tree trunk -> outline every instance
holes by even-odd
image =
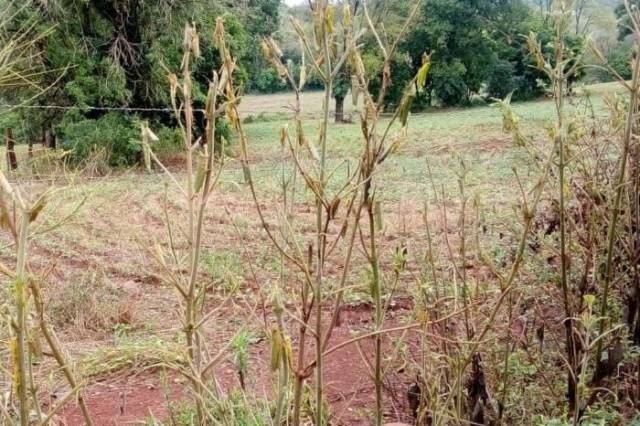
[[[55,136],[49,128],[45,132],[45,146],[48,148],[52,149],[56,149],[56,138]]]
[[[7,166],[7,170],[14,170],[18,168],[17,158],[15,152],[15,140],[13,136],[13,132],[12,128],[6,128],[6,152]]]
[[[335,122],[338,123],[343,123],[345,122],[344,117],[344,97],[336,97],[335,100]]]

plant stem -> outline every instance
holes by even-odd
[[[29,418],[30,408],[27,383],[30,368],[27,343],[28,339],[27,306],[27,299],[28,295],[26,289],[26,262],[27,250],[26,250],[30,213],[24,208],[22,212],[21,219],[20,228],[18,236],[16,276],[14,286],[14,292],[16,313],[15,324],[17,365],[15,365],[17,382],[16,382],[19,401],[20,421],[21,426],[27,426],[29,423]]]
[[[39,284],[32,280],[30,287],[34,297],[34,304],[40,325],[40,329],[52,352],[53,356],[56,360],[69,384],[72,389],[77,389],[77,400],[87,426],[92,426],[93,422],[85,399],[83,393],[79,388],[78,383],[72,369],[69,361],[63,351],[56,335],[49,325],[45,317],[45,310]]]
[[[326,164],[327,136],[330,104],[332,93],[332,82],[331,73],[332,69],[327,20],[327,5],[320,0],[316,6],[320,8],[323,30],[323,51],[325,67],[325,87],[323,103],[323,119],[320,132],[320,173],[319,177],[321,189],[320,195],[316,197],[317,250],[316,281],[314,291],[314,295],[316,307],[315,336],[316,356],[317,360],[316,369],[316,426],[323,426],[323,390],[322,317],[322,298],[323,276],[325,259],[326,237],[324,223],[324,206],[320,196],[324,196],[326,185]]]
[[[605,319],[608,311],[608,300],[610,284],[612,278],[613,262],[613,254],[615,242],[617,234],[616,230],[626,175],[626,169],[630,147],[633,137],[633,129],[635,124],[635,120],[634,116],[636,112],[638,101],[638,91],[640,87],[640,62],[634,58],[633,67],[633,73],[627,117],[623,142],[623,148],[619,166],[619,174],[616,183],[616,191],[611,220],[609,224],[607,240],[607,250],[603,289],[601,308],[599,318],[599,335],[605,334],[606,323]],[[598,374],[602,367],[602,363],[601,356],[603,348],[603,339],[599,339],[597,344],[596,353],[596,368],[594,374]]]
[[[374,300],[375,316],[375,324],[376,330],[382,330],[384,315],[382,304],[381,285],[379,270],[378,256],[377,251],[375,217],[373,209],[373,200],[369,197],[367,207],[369,219],[370,245],[370,262],[372,270],[372,295]],[[383,419],[383,397],[382,393],[383,387],[382,360],[382,334],[376,334],[375,341],[374,380],[376,397],[375,420],[376,426],[381,426]],[[369,191],[365,188],[365,195]]]
[[[566,184],[565,171],[567,165],[565,157],[567,129],[564,120],[564,100],[566,79],[564,61],[564,27],[562,20],[557,23],[556,42],[556,66],[553,76],[553,81],[555,92],[555,101],[557,125],[558,166],[560,241],[560,257],[561,273],[560,280],[565,314],[564,327],[565,325],[566,352],[570,370],[567,374],[569,412],[575,413],[577,405],[576,360],[573,317],[573,311],[568,282],[567,252],[565,184]]]

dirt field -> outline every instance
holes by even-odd
[[[86,382],[87,401],[98,425],[151,424],[155,421],[183,416],[181,401],[190,398],[185,380],[166,369],[167,357],[179,363],[182,334],[181,313],[175,291],[163,283],[152,253],[154,243],[168,248],[167,218],[179,244],[186,244],[179,226],[185,211],[175,190],[165,189],[170,180],[159,171],[149,173],[133,170],[98,178],[74,175],[54,179],[57,190],[36,233],[31,250],[33,270],[45,277],[48,312],[68,352],[78,361],[77,370]],[[488,224],[511,236],[514,167],[527,177],[522,155],[502,132],[499,110],[489,107],[441,111],[412,116],[408,140],[379,175],[380,186],[384,223],[381,239],[381,257],[386,270],[393,270],[394,251],[403,246],[409,251],[407,266],[403,271],[384,327],[391,328],[415,321],[414,296],[422,290],[427,235],[425,216],[442,266],[447,263],[459,239],[454,226],[458,218],[457,174],[461,158],[467,166],[467,193],[484,200]],[[231,158],[220,178],[220,187],[210,201],[205,224],[202,279],[211,283],[206,306],[216,314],[206,327],[207,346],[214,354],[241,331],[249,336],[248,365],[243,381],[258,405],[263,397],[271,394],[273,377],[268,367],[269,345],[264,333],[273,325],[274,316],[268,300],[276,285],[284,291],[287,308],[295,312],[294,300],[300,277],[277,255],[261,225],[238,163]],[[283,166],[278,136],[291,96],[280,95],[247,97],[242,104],[242,113],[255,117],[246,124],[259,196],[269,223],[276,224],[282,199],[279,188],[281,173],[289,173],[290,164]],[[369,425],[373,408],[374,387],[361,357],[373,343],[370,339],[332,352],[325,365],[327,396],[333,425]],[[406,365],[420,364],[421,342],[410,328],[385,335],[384,347],[390,363],[385,392],[385,412],[387,421],[412,421],[405,393],[416,372]],[[372,308],[366,290],[365,254],[356,253],[344,310],[331,342],[332,348],[372,329]],[[337,175],[356,165],[359,124],[332,126],[329,132],[330,163]],[[305,246],[314,240],[312,194],[299,187],[292,223]],[[233,350],[228,350],[215,373],[221,387],[230,392],[241,387]],[[539,127],[530,128],[533,134],[552,113],[552,104],[545,100],[516,106],[516,111]],[[35,370],[40,377],[50,377],[54,392],[41,397],[45,405],[64,393],[65,386],[46,354]],[[345,253],[339,249],[330,254],[327,272],[328,292],[334,291],[342,271]],[[495,289],[483,287],[488,271],[475,263],[468,271],[478,293],[488,298],[495,296]],[[60,424],[81,425],[80,411],[73,403],[59,417]],[[312,116],[320,111],[320,96],[312,92],[304,98],[305,112]],[[49,185],[41,180],[22,184],[32,195]],[[285,321],[295,347],[298,324],[292,317]],[[601,93],[608,89],[595,87],[594,104],[602,112]],[[0,253],[4,261],[10,262],[13,247],[5,246]],[[318,123],[313,117],[307,124],[308,133],[313,135]],[[490,379],[500,372],[486,371]],[[328,318],[332,305],[324,306]],[[179,163],[173,167],[181,178]],[[425,213],[425,201],[433,207]],[[429,179],[427,160],[434,180]]]

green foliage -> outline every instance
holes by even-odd
[[[401,46],[401,50],[409,54],[414,71],[410,73],[393,73],[392,93],[395,87],[396,102],[398,93],[415,74],[415,70],[420,66],[423,53],[433,51],[431,75],[428,80],[426,90],[431,103],[445,106],[458,105],[469,105],[473,96],[482,94],[485,87],[488,96],[501,98],[513,91],[513,100],[529,99],[542,95],[545,88],[538,82],[544,79],[544,74],[531,66],[532,62],[527,50],[524,36],[532,31],[537,33],[542,43],[545,56],[551,55],[553,31],[550,20],[540,19],[529,6],[518,0],[501,2],[461,0],[425,0],[419,17]],[[577,54],[583,47],[583,39],[573,35],[566,38],[567,45]],[[579,73],[573,81],[582,77]],[[422,105],[427,104],[423,98]]]
[[[202,257],[203,267],[203,271],[209,275],[215,287],[226,291],[233,292],[244,285],[244,279],[245,269],[241,257],[235,253],[230,251],[207,251],[203,252]]]
[[[487,82],[487,86],[486,90],[488,96],[493,98],[502,99],[517,88],[517,80],[514,67],[509,61],[500,60],[495,65],[492,73]]]
[[[153,142],[153,151],[161,160],[170,157],[183,150],[183,142],[180,130],[177,128],[165,126],[158,127],[152,126],[152,130],[158,137],[158,141]]]
[[[234,337],[231,343],[234,355],[233,360],[236,371],[241,377],[245,377],[248,369],[249,357],[249,349],[251,345],[255,344],[258,340],[253,334],[247,331],[239,331]]]
[[[286,82],[281,79],[275,69],[271,67],[268,67],[256,70],[252,88],[254,90],[261,93],[272,93],[287,90],[288,86]]]
[[[172,115],[165,112],[152,110],[170,106],[167,73],[179,69],[182,58],[182,35],[185,22],[193,22],[200,34],[201,57],[192,63],[194,108],[203,108],[212,71],[220,67],[220,57],[211,40],[217,16],[223,16],[228,46],[239,64],[235,76],[236,82],[251,87],[253,74],[247,70],[260,68],[259,39],[278,28],[280,0],[251,0],[241,7],[231,3],[224,5],[212,0],[200,2],[176,2],[144,0],[87,0],[80,2],[32,2],[19,9],[17,2],[8,7],[13,14],[10,28],[22,28],[28,23],[35,23],[32,37],[49,30],[47,36],[38,43],[41,53],[33,58],[36,67],[44,72],[38,74],[40,86],[51,88],[39,95],[34,103],[44,105],[78,106],[82,109],[67,112],[63,109],[21,110],[14,123],[24,123],[28,134],[39,139],[45,131],[54,132],[63,147],[76,150],[71,157],[76,163],[86,158],[94,148],[106,148],[110,154],[109,163],[114,166],[128,165],[137,161],[139,153],[134,119],[145,119],[159,126],[175,126]],[[16,103],[32,97],[37,92],[31,85],[1,92],[0,97]],[[107,113],[99,108],[121,108],[132,108],[137,115]],[[218,122],[218,135],[230,140],[230,130],[223,120]],[[204,120],[196,120],[196,138],[204,132]],[[98,108],[82,110],[85,105]]]
[[[631,20],[628,15],[624,0],[620,0],[614,11],[615,15],[618,20],[618,39],[623,40],[632,33],[632,24]],[[640,7],[640,0],[628,0],[628,4],[632,10]]]
[[[385,109],[395,109],[400,103],[407,85],[416,74],[417,68],[414,69],[410,57],[405,53],[396,53],[391,63],[392,84],[387,90]],[[369,80],[369,90],[375,99],[377,97],[382,83],[382,77],[384,62],[382,57],[377,53],[365,53],[363,56],[363,61]]]
[[[351,79],[349,74],[345,73],[340,73],[337,77],[334,82],[333,88],[333,92],[332,94],[334,98],[339,99],[344,99],[347,95],[351,87]]]
[[[265,426],[273,424],[270,417],[269,406],[265,400],[250,400],[248,395],[236,390],[231,392],[223,399],[215,401],[209,401],[207,408],[213,419],[215,419],[215,424],[245,426]],[[197,418],[195,406],[185,402],[170,402],[170,410],[171,424],[178,426],[194,426],[197,422]],[[153,420],[146,424],[157,424]]]
[[[111,166],[126,166],[138,161],[141,150],[139,142],[139,128],[134,125],[131,118],[117,112],[111,112],[97,119],[85,118],[80,112],[67,113],[56,128],[62,142],[62,148],[72,151],[70,157],[73,163],[80,163],[84,160],[88,159],[94,154],[102,150],[106,151]]]
[[[630,79],[632,74],[630,59],[633,54],[633,42],[626,41],[617,45],[615,49],[613,49],[608,58],[609,65],[622,77],[626,79]]]
[[[477,92],[489,74],[496,58],[493,48],[493,42],[486,28],[484,9],[490,8],[491,2],[481,1],[479,5],[469,0],[426,0],[423,4],[422,13],[406,39],[403,46],[413,59],[414,66],[419,66],[424,52],[434,51],[430,91],[445,105],[465,104],[469,102],[471,92]]]
[[[432,95],[441,105],[454,105],[467,104],[470,98],[471,90],[466,82],[465,77],[467,73],[467,68],[459,59],[455,59],[450,62],[437,62],[434,66],[431,72],[432,81],[431,85]]]

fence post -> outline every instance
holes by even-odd
[[[50,129],[47,129],[45,133],[45,146],[48,148],[52,149],[56,149],[56,138],[55,136]]]
[[[15,150],[15,140],[13,136],[13,128],[6,128],[6,151],[7,169],[8,171],[17,169],[18,165]]]

